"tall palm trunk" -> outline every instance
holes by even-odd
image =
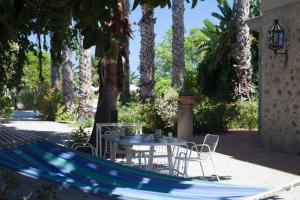
[[[127,35],[126,41],[126,45],[124,50],[125,56],[124,54],[125,61],[123,67],[123,87],[122,91],[120,95],[120,99],[121,103],[126,103],[130,98],[130,73],[129,56],[130,52],[129,47],[129,38]],[[124,16],[129,19],[130,11],[130,4],[129,0],[125,0],[124,3],[125,3],[124,8]]]
[[[51,33],[50,36],[50,40],[51,48],[50,52],[51,56],[51,84],[50,82],[51,88],[53,88],[59,90],[60,86],[60,63],[59,59],[60,55],[60,52],[58,52],[57,43],[56,35],[53,33]]]
[[[79,119],[84,119],[88,118],[92,116],[92,106],[91,95],[92,77],[92,73],[91,54],[89,50],[85,50],[83,47],[83,39],[84,39],[82,35],[80,35],[80,50],[79,71],[79,86],[78,107],[78,115]]]
[[[155,87],[154,78],[154,57],[155,53],[154,48],[155,43],[154,40],[155,36],[154,31],[155,18],[154,17],[154,9],[150,5],[144,4],[142,6],[142,17],[139,23],[141,35],[141,39],[140,60],[140,69],[139,67],[140,75],[140,98],[142,102],[144,102],[148,99],[151,101],[155,100],[154,99],[154,85]]]
[[[236,66],[236,70],[238,81],[238,85],[236,89],[236,94],[239,100],[246,101],[251,100],[251,95],[252,85],[251,80],[252,76],[251,55],[251,47],[249,27],[247,26],[246,21],[248,19],[249,15],[250,4],[249,0],[237,0],[237,33],[236,60],[237,64]]]
[[[71,55],[71,51],[67,44],[64,44],[63,55],[62,53],[63,58],[62,69],[62,75],[63,81],[62,79],[63,98],[63,105],[72,112],[73,112],[74,108],[73,88],[73,77],[72,66]]]
[[[173,57],[172,68],[172,85],[178,89],[180,90],[183,88],[184,80],[185,61],[184,58],[185,53],[184,50],[184,0],[173,0],[172,9],[172,18],[173,22],[172,29],[173,33],[172,46],[172,53]]]
[[[117,122],[117,99],[123,87],[123,72],[125,61],[125,56],[126,42],[119,40],[114,40],[112,45],[117,45],[119,48],[119,52],[117,56],[113,54],[108,53],[103,55],[102,59],[98,67],[99,69],[100,85],[100,89],[96,114],[95,119],[94,127],[89,142],[95,145],[96,133],[96,123]],[[117,33],[121,33],[129,36],[131,32],[129,26],[128,19],[124,12],[125,0],[119,2],[119,7],[121,15],[115,15],[110,25],[112,27],[112,31]]]

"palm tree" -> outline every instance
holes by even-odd
[[[172,28],[173,32],[172,47],[173,62],[172,63],[172,85],[178,89],[180,90],[183,88],[184,78],[185,61],[184,60],[184,0],[173,0],[172,9],[172,19],[173,23]]]
[[[124,40],[115,39],[112,43],[112,49],[120,49],[116,52],[109,52],[104,54],[98,66],[98,70],[100,78],[100,84],[98,102],[94,125],[92,133],[89,142],[95,145],[96,137],[96,123],[109,123],[117,121],[117,100],[119,95],[122,90],[123,86],[123,73],[125,56],[128,55],[125,51],[126,47],[126,41]],[[113,27],[113,33],[121,33],[129,37],[131,34],[129,23],[124,11],[125,4],[125,0],[119,1],[119,9],[120,15],[114,15],[110,24],[110,27]]]
[[[140,65],[139,69],[140,73],[140,98],[142,102],[146,102],[147,99],[153,102],[154,98],[154,56],[155,55],[154,48],[154,44],[155,46],[154,40],[155,36],[154,31],[155,18],[154,17],[154,11],[153,7],[147,4],[144,4],[141,6],[142,10],[142,17],[139,22],[141,37],[140,61]]]
[[[252,84],[251,79],[252,75],[251,56],[251,45],[249,28],[246,23],[247,18],[248,20],[249,14],[250,4],[249,0],[237,0],[236,4],[237,12],[237,32],[236,55],[236,59],[237,65],[235,66],[238,80],[238,85],[236,90],[236,94],[239,100],[246,101],[251,100],[251,96]]]
[[[79,36],[80,44],[80,49],[79,70],[79,86],[78,107],[78,118],[81,119],[86,119],[92,116],[92,108],[91,95],[92,75],[91,52],[87,49],[86,51],[83,47],[83,36],[81,35]]]
[[[217,0],[219,9],[218,13],[215,12],[211,15],[220,21],[217,25],[208,19],[204,20],[204,26],[201,30],[202,32],[207,38],[199,47],[200,51],[204,52],[204,57],[198,67],[198,84],[200,87],[201,93],[209,97],[223,101],[232,101],[235,96],[235,86],[237,81],[236,72],[233,66],[236,63],[234,54],[235,48],[237,31],[236,18],[236,6],[235,2],[231,8],[227,0]]]
[[[72,54],[71,50],[66,43],[64,46],[62,56],[63,60],[62,65],[62,75],[63,81],[62,79],[63,98],[63,104],[66,108],[72,112],[73,112],[74,108],[73,89],[73,77],[71,55]]]
[[[60,63],[59,61],[60,53],[57,49],[57,41],[56,37],[57,37],[55,33],[51,32],[50,35],[50,43],[51,47],[50,51],[51,57],[51,88],[53,88],[57,90],[59,90],[60,86],[60,66],[59,68]]]
[[[126,39],[126,43],[124,51],[125,55],[124,56],[125,59],[123,67],[123,86],[122,91],[120,95],[120,100],[123,104],[127,102],[130,98],[130,74],[129,55],[130,54],[129,47],[129,38],[127,35]],[[130,11],[130,4],[129,0],[124,0],[124,18],[125,16],[128,20],[129,19]]]

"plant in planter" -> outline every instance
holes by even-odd
[[[185,96],[195,96],[197,93],[197,87],[196,89],[197,80],[196,76],[193,72],[189,71],[187,71],[185,75],[184,81],[184,85],[181,91],[180,92],[180,97]]]

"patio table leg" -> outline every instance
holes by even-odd
[[[127,145],[126,144],[125,149],[126,159],[127,165],[132,166],[132,154],[130,149],[131,147]]]
[[[148,170],[150,170],[150,172],[153,168],[153,160],[154,150],[154,146],[151,145],[149,151],[149,157],[148,166]]]
[[[169,175],[173,175],[173,165],[172,156],[172,152],[171,145],[167,145],[168,160],[169,170]]]
[[[110,155],[110,160],[114,162],[115,162],[116,158],[117,148],[117,142],[113,141],[112,141],[110,143],[110,152],[111,150]]]

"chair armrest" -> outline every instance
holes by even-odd
[[[188,142],[185,144],[193,146],[197,146],[198,145],[194,142]]]
[[[88,143],[76,143],[72,145],[72,149],[77,150],[79,148],[90,148],[92,151],[93,156],[97,155],[96,154],[96,149],[92,144]]]
[[[205,144],[199,144],[195,146],[197,147],[195,148],[200,147],[202,147],[200,152],[202,152],[202,148],[204,147],[208,148],[208,149],[211,154],[211,150],[209,145]]]

